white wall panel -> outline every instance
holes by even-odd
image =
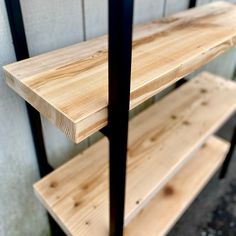
[[[108,30],[108,7],[107,0],[100,0],[95,2],[94,0],[83,0],[84,2],[84,6],[85,32],[85,36],[86,40],[102,35],[106,34]]]
[[[84,0],[85,20],[85,26],[86,38],[89,39],[97,36],[102,35],[107,33],[108,25],[108,0],[100,0],[95,3],[94,0]],[[134,23],[142,23],[150,21],[158,18],[163,15],[164,4],[164,0],[136,0],[134,6]]]
[[[164,0],[144,0],[146,1],[141,0],[137,0],[135,1],[134,14],[134,23],[142,23],[157,19],[163,16],[164,6]]]
[[[165,9],[165,13],[164,11],[165,16],[168,16],[180,11],[187,9],[188,9],[189,5],[189,0],[166,0]]]
[[[83,40],[82,12],[81,0],[66,0],[68,1],[60,0],[21,0],[21,3],[25,27],[29,50],[31,56],[62,47],[79,42]]]

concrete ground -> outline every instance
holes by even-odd
[[[236,153],[235,151],[227,176],[223,181],[218,179],[219,171],[215,175],[193,203],[185,213],[179,220],[172,230],[169,232],[168,236],[216,236],[220,235],[225,236],[236,236]],[[234,125],[236,124],[236,115],[234,115],[219,131],[217,134],[225,139],[230,140],[232,135]]]

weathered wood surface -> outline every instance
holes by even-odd
[[[136,215],[161,188],[186,162],[191,156],[220,125],[236,110],[236,84],[205,73],[186,84],[140,114],[130,122],[130,131],[128,149],[128,171],[125,219],[127,223]],[[105,138],[100,141],[40,181],[35,186],[36,193],[45,206],[69,235],[81,235],[85,236],[100,235],[107,235],[108,225],[108,158],[108,144]]]
[[[164,236],[170,229],[191,203],[219,167],[222,163],[227,152],[229,144],[223,140],[213,137],[211,137],[208,141],[180,171],[166,185],[150,202],[146,208],[126,227],[124,235],[127,236]]]
[[[20,62],[5,67],[7,84],[36,108],[57,126],[63,130],[73,141],[79,142],[106,125],[107,121],[107,55],[106,36],[85,42]],[[230,3],[218,2],[189,11],[183,12],[169,18],[136,27],[134,35],[133,49],[133,60],[131,90],[131,109],[182,77],[219,55],[235,44],[236,26],[236,7]]]

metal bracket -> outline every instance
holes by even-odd
[[[231,144],[228,152],[222,166],[219,177],[221,179],[225,178],[226,175],[232,158],[235,148],[236,144],[236,128],[235,126],[231,140]]]
[[[126,167],[127,152],[128,128],[129,114],[130,92],[131,68],[132,46],[133,7],[133,0],[113,0],[109,2],[109,44],[108,61],[109,67],[108,71],[109,77],[109,94],[108,117],[108,125],[109,131],[108,135],[109,141],[109,169],[110,191],[110,236],[123,236],[125,197]]]
[[[193,8],[196,7],[197,0],[190,0],[189,3],[189,8]]]

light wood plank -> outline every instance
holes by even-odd
[[[106,125],[107,119],[107,37],[103,36],[88,41],[13,64],[4,67],[8,85],[49,119],[75,142],[79,142]],[[233,46],[236,41],[236,6],[230,3],[222,2],[216,2],[202,7],[180,13],[168,18],[137,26],[134,31],[131,91],[131,109],[135,107],[182,77],[193,71]]]
[[[186,162],[191,156],[220,125],[236,110],[236,84],[231,81],[227,81],[212,75],[204,73],[173,92],[131,120],[128,149],[128,167],[127,192],[125,216],[126,225],[134,217],[161,188]],[[85,236],[102,235],[108,235],[108,174],[107,170],[108,162],[108,144],[106,139],[104,138],[83,153],[38,182],[35,186],[36,193],[46,207],[69,235],[81,235]]]
[[[228,149],[229,143],[218,138],[212,137],[194,156],[166,185],[150,202],[147,207],[140,212],[137,216],[125,229],[125,236],[164,236],[170,229],[205,185],[222,163]]]
[[[208,71],[208,72],[216,74],[228,79],[235,79],[232,77],[234,77],[236,65],[236,48],[234,48],[232,49],[226,53],[225,53],[211,62],[201,68],[203,72],[204,71]],[[227,0],[227,2],[232,2],[236,3],[236,1],[231,0]],[[209,2],[213,2],[218,0],[210,0],[212,1],[207,1]]]

